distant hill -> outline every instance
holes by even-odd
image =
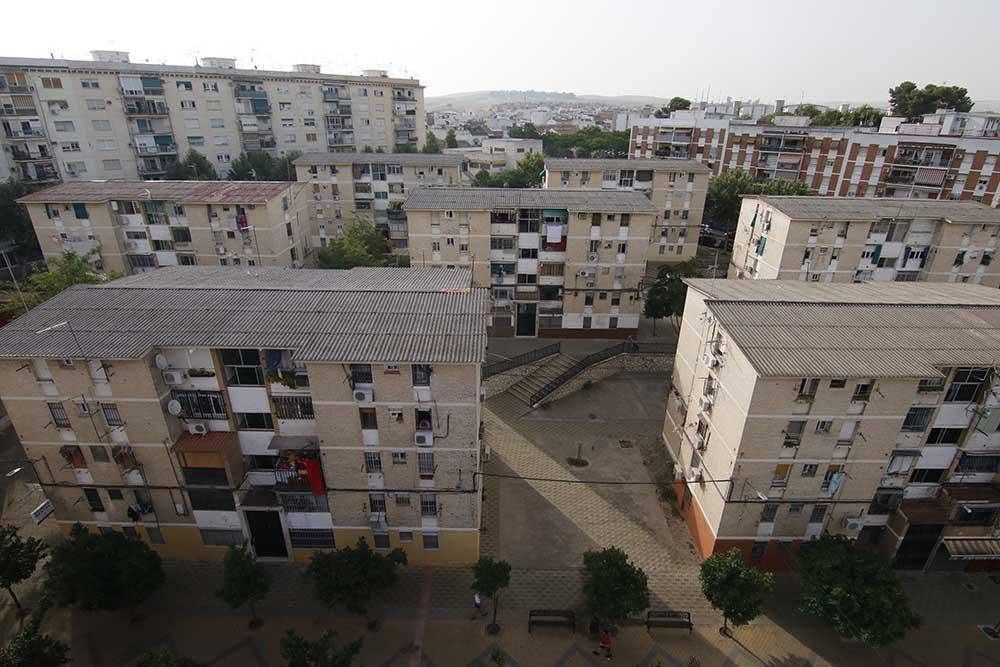
[[[639,107],[647,105],[664,105],[669,101],[662,98],[634,95],[613,96],[591,95],[578,95],[574,93],[526,90],[522,91],[515,90],[503,91],[497,90],[464,92],[438,96],[429,96],[424,100],[428,111],[452,106],[466,108],[486,108],[502,104],[519,103],[546,104],[599,103],[613,106],[630,107]]]

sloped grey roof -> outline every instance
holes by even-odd
[[[423,187],[412,190],[404,203],[404,210],[474,210],[478,211],[499,209],[536,208],[566,209],[570,211],[595,212],[658,213],[656,208],[642,193],[630,191],[609,191],[578,189],[533,189]]]
[[[323,153],[317,152],[305,154],[295,160],[294,165],[344,165],[356,163],[387,164],[398,164],[406,166],[439,166],[460,167],[464,160],[464,156],[460,154],[389,153],[344,152],[330,153]]]
[[[285,181],[181,181],[107,180],[103,181],[78,181],[61,183],[27,195],[17,200],[26,203],[76,202],[87,203],[98,203],[113,200],[162,200],[186,203],[266,203],[297,184]]]
[[[469,272],[414,269],[332,271],[286,270],[262,270],[256,277],[238,269],[185,267],[163,270],[102,285],[80,285],[67,290],[0,329],[0,358],[80,358],[123,359],[140,358],[156,347],[225,347],[293,350],[297,360],[331,362],[481,363],[485,356],[488,289],[469,287]],[[38,331],[64,321],[70,325],[42,333]],[[445,278],[444,273],[455,273],[455,279]]]
[[[818,220],[871,222],[888,218],[910,219],[915,218],[943,219],[953,223],[1000,224],[1000,210],[975,201],[932,200],[922,199],[836,197],[802,196],[773,196],[743,195],[744,199],[758,199],[787,215],[793,220]]]
[[[688,280],[689,286],[705,294],[712,315],[761,375],[779,377],[940,377],[940,368],[954,366],[994,366],[1000,358],[1000,291],[969,284],[879,283],[816,286],[804,284],[785,289],[775,289],[777,281]],[[751,288],[741,288],[743,283],[755,283]]]
[[[673,172],[686,172],[709,173],[711,170],[699,161],[690,159],[675,158],[663,159],[610,159],[588,158],[545,158],[545,168],[553,171],[572,170],[634,169]]]

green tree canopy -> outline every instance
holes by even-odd
[[[418,152],[417,147],[413,144],[397,144],[394,148],[394,153],[414,153]]]
[[[434,154],[441,153],[442,151],[440,144],[434,132],[428,131],[426,135],[425,144],[422,150],[423,153],[428,154]]]
[[[685,98],[677,96],[673,96],[670,100],[667,105],[662,107],[653,113],[656,118],[668,118],[673,111],[690,109],[691,105],[691,101]]]
[[[248,151],[241,154],[231,162],[228,179],[242,181],[296,181],[296,175],[293,162],[303,154],[298,151],[290,151],[280,158],[276,158],[264,151]]]
[[[47,546],[40,540],[33,537],[22,538],[17,528],[11,525],[0,525],[0,586],[8,592],[14,602],[19,614],[24,613],[21,604],[13,590],[13,586],[28,579],[34,572],[40,559],[46,554]]]
[[[542,139],[542,134],[537,129],[535,125],[529,122],[527,122],[522,125],[513,125],[508,131],[508,136],[512,138]]]
[[[697,263],[693,259],[686,262],[675,264],[668,264],[660,267],[656,278],[646,291],[644,297],[643,316],[653,320],[654,334],[657,320],[667,317],[671,318],[671,323],[676,332],[679,328],[679,321],[683,313],[686,294],[686,286],[683,281],[684,278],[701,276]]]
[[[801,590],[801,610],[829,622],[843,638],[858,639],[870,646],[885,646],[902,638],[908,630],[919,626],[919,617],[911,610],[909,602],[889,561],[878,553],[859,549],[844,536],[826,536],[803,544],[797,556],[797,567]]]
[[[492,600],[493,604],[493,612],[491,626],[496,629],[497,612],[500,590],[510,585],[511,566],[507,561],[497,560],[489,556],[481,556],[473,570],[474,578],[472,589]]]
[[[747,194],[786,195],[808,195],[812,194],[807,185],[800,181],[790,181],[775,179],[762,181],[756,180],[743,170],[729,169],[711,180],[706,199],[706,216],[712,220],[723,222],[727,229],[733,229],[738,219],[742,203],[740,195]]]
[[[724,615],[724,629],[731,623],[736,626],[746,625],[759,615],[765,598],[773,588],[774,578],[772,574],[763,572],[745,563],[739,550],[734,548],[727,553],[713,555],[703,561],[700,567],[699,576],[702,592],[712,605]]]
[[[59,667],[69,663],[69,646],[65,643],[41,634],[40,629],[41,617],[35,617],[21,628],[4,648],[0,650],[0,667]]]
[[[145,652],[127,666],[130,667],[202,667],[202,663],[199,663],[188,657],[178,656],[172,651],[168,649],[158,649]]]
[[[48,270],[34,273],[19,286],[26,305],[29,309],[53,297],[62,291],[76,284],[95,284],[119,277],[113,273],[105,277],[96,272],[88,257],[71,251],[57,258],[48,259]],[[19,314],[23,311],[20,300],[16,294],[6,293],[11,299],[0,311],[13,315]]]
[[[28,260],[42,259],[42,255],[35,231],[25,207],[16,200],[39,189],[20,180],[14,178],[0,184],[0,240],[14,242],[14,248],[8,252],[8,257],[13,264],[17,258]],[[0,269],[5,268],[0,258]]]
[[[968,95],[968,91],[965,87],[928,84],[921,89],[913,81],[905,81],[889,89],[891,115],[905,117],[911,120],[918,120],[922,115],[934,113],[940,109],[948,109],[963,112],[971,111],[974,103]]]
[[[628,158],[629,131],[616,132],[612,131],[605,131],[595,126],[590,126],[570,134],[559,134],[552,132],[547,132],[543,137],[543,145],[544,155],[549,157],[612,158]]]
[[[540,187],[544,179],[544,156],[536,151],[528,154],[518,162],[516,169],[506,169],[494,174],[484,169],[476,173],[473,178],[473,186],[478,187],[513,188],[535,188]]]
[[[584,553],[584,592],[589,609],[602,622],[615,622],[649,607],[648,579],[645,572],[630,562],[625,552],[615,546],[599,551],[588,551]]]
[[[884,114],[881,111],[869,105],[863,105],[846,111],[831,109],[821,112],[811,117],[812,125],[819,126],[825,126],[878,127]]]
[[[354,658],[360,651],[362,643],[360,639],[343,646],[337,644],[334,633],[330,631],[325,632],[321,638],[315,641],[311,642],[298,635],[294,630],[289,629],[282,639],[280,648],[282,657],[286,662],[287,667],[351,667]]]
[[[201,153],[193,149],[189,149],[183,160],[175,162],[169,166],[166,175],[166,180],[218,180],[218,175],[212,163]]]
[[[223,563],[223,585],[215,594],[233,610],[247,604],[251,612],[251,627],[259,626],[259,620],[254,605],[265,597],[270,589],[271,577],[255,560],[252,554],[243,546],[230,546],[227,550]]]
[[[458,148],[458,143],[455,131],[453,128],[448,130],[445,140],[445,144],[447,148]]]
[[[330,609],[341,603],[350,611],[359,614],[367,614],[367,606],[373,594],[392,585],[397,577],[397,568],[407,563],[406,554],[399,548],[386,555],[373,551],[362,537],[356,547],[346,547],[332,551],[315,552],[306,573],[313,581],[318,598]]]
[[[146,543],[118,532],[95,535],[76,523],[68,537],[54,546],[46,566],[46,592],[57,606],[76,606],[85,611],[127,609],[131,611],[166,583],[159,555],[150,549]]]
[[[325,247],[320,249],[317,255],[318,268],[333,269],[348,269],[360,266],[385,266],[390,249],[389,245],[383,233],[365,218],[357,218],[345,227],[343,235],[329,241]]]

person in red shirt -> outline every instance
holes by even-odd
[[[612,636],[609,628],[605,627],[602,632],[599,647],[598,649],[591,652],[595,655],[600,655],[603,653],[604,656],[609,662],[612,658]]]

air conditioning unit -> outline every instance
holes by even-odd
[[[702,411],[706,413],[710,413],[712,408],[714,404],[714,397],[709,395],[704,395],[699,398],[699,407]]]
[[[434,437],[432,431],[416,431],[414,438],[415,445],[420,446],[432,446]]]
[[[165,383],[169,385],[179,385],[184,383],[187,379],[187,375],[185,371],[180,369],[169,369],[163,371],[163,378]]]
[[[367,388],[355,388],[353,391],[354,400],[357,402],[372,402],[374,399],[373,389]]]
[[[206,422],[188,422],[187,425],[188,432],[194,435],[206,435],[208,432],[208,428]]]
[[[843,528],[848,532],[858,532],[865,526],[865,521],[860,518],[845,516],[843,519]]]
[[[591,252],[593,253],[588,253],[587,258],[588,262],[595,263],[599,261],[599,254],[595,252]]]
[[[59,366],[66,368],[70,368],[74,367],[74,361],[71,359],[59,359]]]
[[[720,360],[715,354],[708,352],[703,356],[703,361],[706,366],[710,368],[717,368],[720,364]]]
[[[585,286],[591,288],[595,287],[596,285],[596,281],[591,278],[587,280],[586,281]]]
[[[704,435],[700,434],[695,434],[695,444],[696,448],[700,451],[704,451],[706,449],[707,445]]]
[[[727,344],[721,337],[716,337],[715,341],[713,346],[715,354],[722,355],[726,352]]]
[[[129,250],[133,250],[137,249],[138,245],[135,241],[130,240],[125,242],[125,247]]]
[[[384,530],[387,526],[385,512],[371,512],[369,515],[369,524],[371,529],[376,530]]]

